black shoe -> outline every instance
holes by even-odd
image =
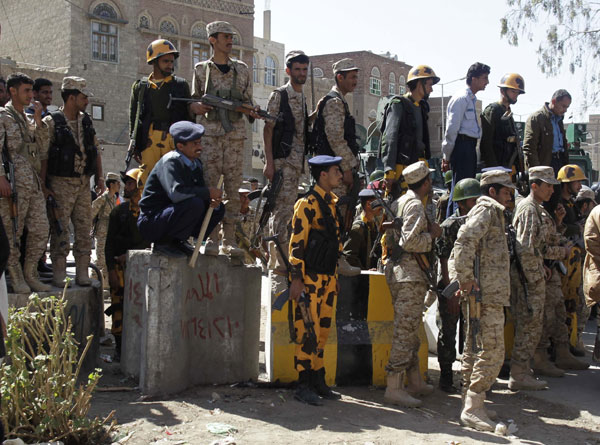
[[[325,369],[321,368],[320,370],[316,371],[310,371],[312,375],[313,381],[313,387],[317,394],[325,399],[332,400],[337,400],[341,399],[341,394],[333,390],[326,384],[325,379]]]
[[[442,391],[452,394],[458,393],[458,389],[454,386],[453,381],[453,374],[451,368],[449,371],[445,369],[440,372],[439,387]]]
[[[306,384],[300,384],[296,390],[294,397],[297,400],[301,402],[315,406],[322,406],[321,398]]]
[[[50,274],[50,276],[52,275],[53,271],[51,267],[44,262],[40,261],[39,263],[38,261],[37,271],[41,274]]]
[[[586,354],[585,351],[575,346],[570,346],[570,350],[571,354],[577,357],[585,357]]]
[[[175,246],[183,253],[187,256],[190,257],[194,252],[194,246],[193,246],[188,242],[184,240],[175,240],[173,243],[174,247]]]
[[[182,258],[186,256],[179,248],[174,242],[170,242],[166,243],[154,243],[153,245],[152,252],[159,253],[166,256],[174,258]]]

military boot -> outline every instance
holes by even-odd
[[[445,365],[441,365],[440,368],[439,388],[443,391],[449,393],[457,393],[458,389],[454,386],[453,381],[453,377],[452,366]]]
[[[423,380],[420,373],[419,367],[420,366],[416,365],[407,370],[407,379],[408,381],[406,391],[412,396],[424,396],[433,393],[434,389],[433,385],[426,384]]]
[[[321,399],[317,393],[313,390],[312,386],[311,371],[309,370],[299,371],[298,386],[294,395],[295,399],[304,403],[316,406],[321,406],[322,404]]]
[[[384,396],[384,402],[405,407],[417,407],[422,404],[421,400],[417,399],[413,397],[405,391],[403,383],[405,373],[388,373],[387,378],[387,387]]]
[[[460,415],[460,420],[463,425],[480,431],[488,431],[492,432],[495,431],[495,424],[488,416],[484,408],[485,392],[478,393],[468,390],[465,397],[465,401],[463,409]]]
[[[589,368],[589,364],[582,361],[578,359],[572,355],[567,344],[561,344],[556,346],[556,361],[555,363],[558,368],[566,370],[584,370]]]
[[[90,259],[89,256],[83,256],[76,258],[76,284],[80,286],[89,286],[93,283],[89,277],[88,272],[89,263]]]
[[[52,257],[52,266],[53,274],[52,285],[59,288],[63,289],[65,285],[66,281],[66,257]]]
[[[348,263],[346,257],[342,255],[338,260],[338,274],[346,276],[356,276],[361,274],[361,268],[353,266]]]
[[[31,289],[25,281],[23,276],[23,272],[19,263],[15,266],[8,266],[7,269],[8,274],[9,274],[12,287],[12,292],[17,294],[24,293],[30,293]]]
[[[51,286],[44,283],[39,280],[37,274],[37,262],[30,259],[26,259],[23,267],[24,273],[24,278],[27,283],[33,292],[49,292],[52,288]]]
[[[577,342],[575,346],[571,346],[570,349],[572,355],[579,357],[585,357],[586,353],[586,352],[582,339],[579,337]]]
[[[533,360],[533,370],[535,374],[540,375],[551,377],[563,377],[565,373],[563,370],[555,366],[555,364],[550,361],[545,350],[543,349],[536,349]]]
[[[337,400],[341,399],[341,394],[337,392],[332,390],[326,383],[325,378],[325,368],[322,368],[317,371],[311,371],[312,377],[313,388],[319,396],[325,399],[332,400]]]
[[[226,255],[234,257],[244,257],[244,250],[238,247],[235,237],[235,226],[230,222],[223,222],[223,235],[222,244],[219,253],[222,255]]]
[[[215,256],[219,255],[219,245],[217,240],[216,242],[210,238],[206,240],[203,253],[206,255]],[[200,243],[200,240],[196,241]]]
[[[523,390],[540,390],[547,389],[547,382],[543,380],[539,380],[530,375],[528,367],[527,367],[514,363],[511,366],[510,377],[508,386],[512,391]]]

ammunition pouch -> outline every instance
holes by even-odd
[[[335,274],[339,253],[339,242],[337,238],[325,230],[311,229],[309,235],[308,241],[305,250],[305,267],[307,273],[313,273],[331,275]]]
[[[219,97],[223,99],[243,101],[243,95],[237,86],[237,79],[238,75],[237,70],[237,65],[234,61],[232,67],[233,72],[232,87],[229,89],[216,89],[210,80],[210,71],[208,62],[206,65],[206,94],[211,94]],[[220,121],[225,126],[224,120],[231,122],[239,121],[242,117],[243,113],[234,111],[214,108],[206,114],[207,121]]]

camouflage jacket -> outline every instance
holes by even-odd
[[[328,101],[323,109],[323,116],[325,124],[325,133],[332,150],[336,156],[343,157],[340,166],[343,171],[349,170],[358,166],[358,161],[344,138],[344,126],[345,114],[344,105],[345,99],[341,99],[334,97]],[[340,97],[344,97],[337,86],[333,86],[332,90],[339,94]]]
[[[482,294],[483,303],[490,304],[509,305],[510,285],[510,262],[507,241],[505,231],[504,206],[488,196],[481,196],[468,214],[465,222],[459,229],[456,241],[449,263],[449,274],[451,280],[457,280],[462,283],[475,279],[474,274],[474,264],[475,256],[479,254],[480,262],[480,271],[479,284]]]
[[[526,276],[529,283],[535,283],[544,279],[543,258],[543,254],[545,247],[545,231],[542,222],[542,206],[535,201],[532,193],[527,197],[520,201],[515,210],[513,218],[513,224],[517,235],[516,252],[519,256]]]

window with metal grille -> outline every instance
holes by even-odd
[[[92,21],[92,59],[101,61],[118,62],[118,27],[115,25]]]

